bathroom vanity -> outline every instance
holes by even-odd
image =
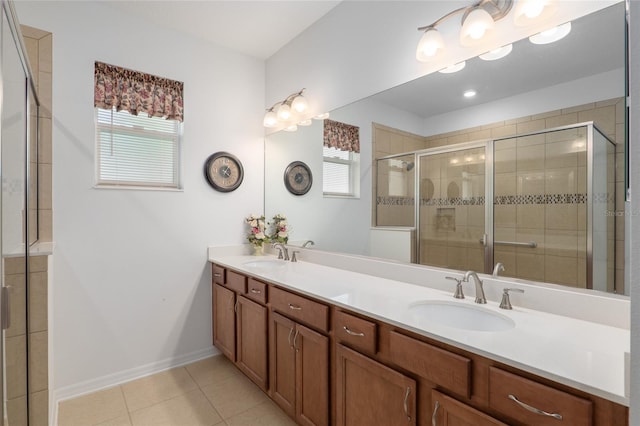
[[[629,350],[629,330],[523,308],[517,304],[526,294],[513,299],[514,310],[501,310],[489,289],[487,306],[478,307],[473,301],[473,287],[466,285],[467,299],[453,299],[454,285],[449,292],[310,262],[286,262],[271,256],[219,255],[210,248],[209,259],[212,263],[213,344],[298,423],[304,425],[420,424],[441,425],[628,425],[628,399],[624,390],[624,352]],[[449,317],[461,319],[469,312],[471,322],[449,322]],[[438,317],[430,317],[428,307],[437,306]]]

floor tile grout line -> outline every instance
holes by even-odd
[[[188,393],[197,389],[192,389],[188,391],[183,391],[178,394],[162,400],[156,402],[151,405],[139,408],[135,410],[129,410],[128,403],[127,406],[128,412],[129,414],[137,412],[141,410],[153,407],[159,404],[164,403],[180,396],[186,395]],[[183,366],[178,367],[171,369],[162,371],[155,374],[143,377],[142,379],[149,378],[155,376],[156,374],[160,374],[164,373],[168,371],[175,370],[182,368],[186,371],[190,378],[191,377],[187,369]],[[141,379],[137,379],[126,383],[131,383]],[[199,388],[198,384],[192,379],[195,385]],[[126,402],[126,395],[125,397],[125,404]],[[124,388],[123,391],[124,394]]]

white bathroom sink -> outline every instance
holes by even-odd
[[[242,263],[246,268],[265,270],[270,270],[282,267],[286,265],[286,263],[284,260],[268,259],[262,259],[258,260],[255,260]]]
[[[493,332],[509,330],[515,327],[515,322],[507,316],[476,306],[464,304],[460,302],[429,301],[415,303],[409,306],[409,310],[415,320],[431,322],[450,327],[464,330]]]

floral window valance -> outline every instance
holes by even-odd
[[[151,117],[162,117],[183,122],[183,83],[95,61],[94,73],[94,106],[105,109],[111,109],[115,107],[117,111],[125,110],[134,116],[141,112],[145,112]]]
[[[328,120],[324,120],[324,146],[337,149],[344,151],[349,151],[357,153],[360,153],[359,131],[359,127],[327,119]]]

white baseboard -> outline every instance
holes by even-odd
[[[212,347],[175,357],[169,358],[105,376],[100,377],[57,389],[52,390],[52,396],[50,399],[54,404],[52,417],[50,420],[50,425],[57,425],[59,403],[63,401],[108,388],[163,371],[174,368],[200,360],[220,353],[219,349]]]

